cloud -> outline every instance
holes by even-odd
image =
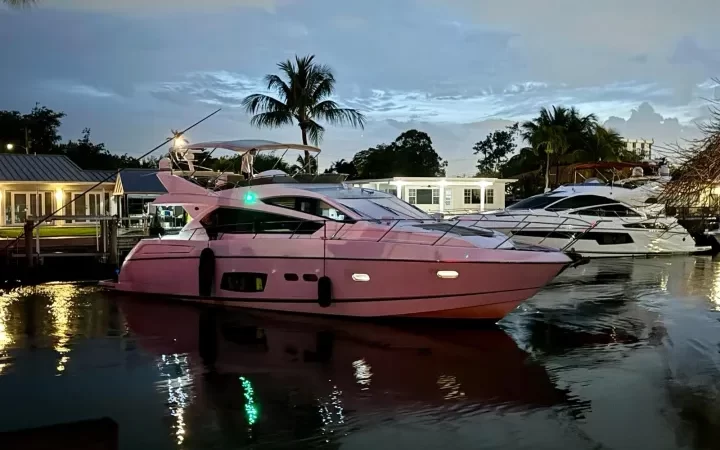
[[[670,149],[673,144],[686,144],[688,140],[699,137],[700,131],[695,123],[682,123],[675,117],[668,117],[658,113],[648,102],[644,102],[632,110],[628,119],[612,116],[603,124],[617,131],[626,138],[633,139],[654,139],[658,155],[672,157],[673,153]]]
[[[89,11],[95,11],[130,14],[134,15],[153,14],[168,14],[180,12],[195,11],[222,10],[238,8],[260,8],[273,13],[279,5],[287,4],[289,0],[207,0],[201,1],[191,0],[62,0],[41,0],[38,6],[43,7],[70,9]]]

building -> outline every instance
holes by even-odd
[[[501,209],[505,208],[505,186],[517,180],[511,179],[483,178],[410,177],[394,177],[383,179],[359,180],[347,181],[354,186],[369,188],[391,193],[404,200],[430,213],[456,214]]]
[[[91,216],[114,215],[116,211],[112,195],[115,183],[114,171],[83,170],[64,155],[0,154],[0,209],[3,213],[0,217],[0,226],[22,226],[28,218],[43,217],[60,209],[57,215],[66,216]],[[46,225],[73,225],[86,223],[89,219],[66,219],[62,220],[47,221]]]
[[[650,160],[652,157],[652,147],[654,143],[654,139],[647,140],[643,139],[623,139],[626,145],[627,150],[639,156],[641,160]]]
[[[116,178],[113,192],[113,196],[118,206],[118,215],[123,225],[132,226],[142,226],[149,213],[149,204],[159,196],[167,192],[165,188],[156,175],[158,171],[157,169],[125,169],[118,173]]]

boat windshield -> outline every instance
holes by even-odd
[[[337,198],[336,201],[366,218],[373,219],[381,219],[389,217],[400,219],[429,220],[433,220],[433,218],[421,210],[393,196],[388,197],[370,198]]]
[[[545,194],[541,194],[520,201],[506,208],[508,210],[516,210],[539,209],[543,209],[548,206],[567,197],[566,196]]]

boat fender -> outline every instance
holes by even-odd
[[[324,308],[330,306],[332,302],[332,284],[330,278],[326,276],[321,276],[318,281],[318,302],[320,306]]]
[[[215,271],[215,255],[213,250],[209,248],[204,248],[200,255],[198,279],[199,279],[199,296],[208,297],[212,295],[212,289]]]

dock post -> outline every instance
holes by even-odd
[[[118,220],[114,217],[108,224],[109,229],[108,231],[110,251],[110,263],[116,266],[119,264],[118,243]]]
[[[33,230],[34,220],[26,220],[24,227],[24,240],[26,260],[27,269],[31,269],[33,266],[34,255],[33,254]]]
[[[100,234],[102,243],[101,250],[103,257],[107,257],[108,247],[108,220],[100,220]]]

